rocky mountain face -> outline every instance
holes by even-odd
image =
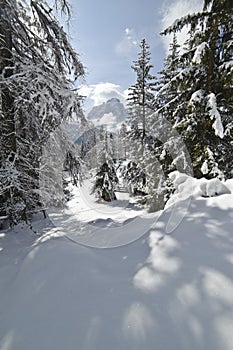
[[[126,120],[127,114],[126,108],[124,107],[123,103],[121,103],[119,99],[115,98],[112,98],[108,100],[108,101],[97,106],[94,106],[88,114],[87,117],[90,120],[97,126],[103,125],[107,127],[108,129],[112,129],[114,130],[120,124]]]

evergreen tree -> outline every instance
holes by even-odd
[[[139,161],[137,165],[137,177],[135,177],[135,181],[131,180],[132,186],[136,188],[135,183],[138,183],[139,174],[143,175],[140,178],[139,189],[147,195],[147,201],[150,211],[159,210],[163,208],[172,190],[170,181],[168,176],[169,172],[176,167],[172,164],[173,158],[177,162],[180,170],[183,170],[186,165],[185,159],[181,160],[181,156],[184,156],[183,148],[181,148],[181,142],[174,133],[172,135],[172,128],[171,117],[174,106],[178,104],[177,95],[177,90],[176,85],[173,80],[180,68],[178,45],[176,36],[174,33],[172,42],[170,46],[169,53],[164,62],[164,69],[159,73],[160,79],[153,79],[153,89],[158,91],[152,102],[150,113],[147,118],[147,136],[145,140],[144,148],[142,157],[138,157]],[[135,138],[140,138],[140,131],[134,126],[131,131]],[[143,190],[140,188],[144,183]],[[126,175],[130,172],[127,170]],[[138,148],[137,143],[135,148]]]
[[[150,48],[145,39],[142,39],[140,46],[140,50],[137,60],[133,62],[132,68],[136,73],[136,83],[129,88],[129,93],[127,101],[128,113],[128,117],[127,121],[128,127],[126,141],[128,145],[128,154],[129,162],[124,172],[124,179],[132,194],[136,194],[140,192],[144,193],[146,182],[146,176],[145,172],[142,168],[142,164],[145,150],[145,146],[150,135],[150,130],[149,119],[154,109],[154,94],[156,82],[155,76],[151,75],[151,69],[152,69]]]
[[[106,201],[111,201],[116,199],[115,192],[114,192],[119,181],[116,172],[116,167],[113,159],[112,140],[111,135],[102,126],[100,136],[100,141],[98,145],[98,155],[97,160],[98,164],[95,179],[94,185],[91,193],[95,193],[99,198],[103,198]]]
[[[141,144],[142,149],[141,153],[143,154],[143,150],[145,142],[146,137],[148,134],[149,129],[148,124],[148,120],[150,115],[153,111],[154,95],[153,93],[155,89],[155,78],[150,72],[153,67],[150,62],[151,60],[151,55],[149,49],[150,48],[145,39],[142,39],[140,46],[140,52],[137,59],[132,66],[132,68],[136,73],[136,83],[129,88],[129,94],[127,99],[128,113],[129,114],[128,121],[130,128],[129,138],[134,142],[139,139]]]
[[[1,86],[0,101],[0,126],[1,130],[0,141],[0,215],[7,215],[12,224],[26,218],[26,212],[41,205],[39,191],[39,166],[42,150],[50,134],[61,122],[75,113],[81,116],[80,98],[71,88],[71,82],[68,77],[75,81],[84,75],[83,67],[76,52],[72,48],[62,27],[57,20],[46,1],[29,1],[0,0],[0,82]],[[62,11],[69,15],[69,8],[65,0],[55,1],[57,8],[61,6]]]
[[[170,27],[165,30],[164,34],[176,32],[188,24],[189,28],[189,38],[184,48],[181,58],[182,68],[173,80],[177,87],[177,96],[179,100],[179,104],[173,111],[173,120],[174,124],[185,143],[191,156],[195,176],[199,177],[204,175],[208,178],[214,177],[227,178],[232,176],[231,168],[233,160],[232,145],[232,111],[233,113],[232,84],[233,73],[232,64],[232,41],[233,11],[232,6],[229,0],[210,0],[204,2],[203,11],[197,14],[187,16],[177,21]]]
[[[129,161],[123,168],[121,175],[125,186],[128,190],[131,196],[132,195],[146,195],[145,191],[146,179],[146,173],[138,163],[134,161]]]
[[[71,184],[76,185],[82,181],[85,167],[80,155],[80,152],[78,148],[70,139],[70,135],[67,134],[67,130],[60,125],[53,133],[51,133],[42,152],[40,160],[40,173],[39,177],[40,199],[41,203],[44,207],[57,206],[61,206],[69,199],[68,194],[68,185]]]
[[[104,163],[103,163],[98,170],[95,177],[95,182],[93,188],[92,193],[96,193],[99,199],[101,198],[105,200],[106,201],[111,201],[116,199],[115,190],[118,183],[118,179],[114,165],[110,162],[108,161]]]
[[[158,73],[159,77],[157,81],[157,87],[156,89],[158,92],[155,99],[155,108],[161,113],[170,121],[172,115],[171,111],[178,102],[177,95],[177,86],[173,80],[179,71],[180,69],[180,61],[179,50],[180,46],[177,41],[176,33],[173,34],[173,39],[169,46],[169,52],[164,61],[164,66],[162,70]]]

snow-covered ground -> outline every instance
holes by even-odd
[[[172,178],[176,185],[177,192],[167,205],[167,209],[160,213],[148,214],[133,203],[129,203],[127,195],[121,192],[117,201],[111,204],[98,203],[94,197],[86,195],[89,190],[84,187],[76,192],[65,210],[51,210],[49,219],[43,220],[38,216],[31,229],[24,224],[19,225],[13,230],[0,230],[0,350],[167,350],[233,350],[233,180],[228,180],[222,188],[219,183],[193,179],[175,174]],[[216,193],[221,194],[213,197],[202,197]],[[190,192],[194,194],[190,200]]]

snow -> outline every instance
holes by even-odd
[[[212,126],[213,127],[215,131],[215,135],[220,136],[218,137],[223,138],[224,136],[224,129],[222,123],[220,114],[217,109],[216,98],[215,94],[213,93],[212,93],[207,96],[208,100],[207,106],[209,109],[210,116],[213,121],[214,119],[214,122]]]
[[[61,211],[56,208],[49,209],[49,215],[55,226],[60,228],[66,236],[80,244],[97,248],[109,248],[118,247],[130,243],[143,235],[155,221],[155,217],[160,214],[147,214],[146,210],[139,210],[135,203],[129,201],[129,193],[116,192],[117,200],[107,204],[103,201],[99,202],[99,200],[90,194],[92,186],[91,182],[88,180],[83,183],[82,188],[72,188],[73,198],[69,201],[65,210]],[[47,239],[45,236],[43,239]]]
[[[199,45],[198,45],[195,51],[192,61],[194,63],[200,64],[202,60],[202,58],[205,52],[206,48],[208,48],[208,44],[205,42],[203,42]]]
[[[201,170],[202,174],[205,174],[203,175],[208,174],[209,171],[208,166],[208,162],[209,161],[205,160],[201,167]]]
[[[231,61],[224,62],[219,68],[221,70],[232,70],[233,66],[233,60],[229,60]]]
[[[0,350],[23,350],[27,349],[40,350],[75,350],[155,350],[233,350],[233,229],[233,179],[224,182],[201,179],[194,179],[184,174],[174,172],[171,177],[176,187],[176,192],[165,210],[159,213],[149,214],[137,207],[136,202],[131,202],[125,193],[117,194],[120,198],[113,204],[98,203],[94,197],[86,195],[90,184],[86,182],[84,187],[73,192],[73,198],[64,211],[58,209],[51,212],[51,218],[56,227],[52,224],[50,219],[43,220],[39,215],[34,221],[31,228],[24,224],[19,225],[13,230],[1,230],[0,235]],[[120,239],[119,245],[104,244],[105,250],[98,246],[99,236],[103,230],[105,239],[112,236],[121,229],[127,234],[126,226],[130,224],[131,238],[127,244],[122,244],[122,236],[115,235],[115,240]],[[166,229],[171,216],[176,214],[174,208],[182,208],[182,203],[186,203],[185,214],[180,223],[167,234]],[[77,242],[79,238],[85,235],[92,231],[92,247]],[[203,194],[214,195],[213,197],[202,197]],[[83,228],[83,235],[78,235],[80,228]]]
[[[215,131],[215,135],[220,137],[221,138],[225,137],[224,136],[224,130],[223,125],[221,120],[221,116],[217,108],[217,106],[216,97],[214,93],[210,93],[207,97],[207,107],[210,117],[214,122],[213,122],[212,126]],[[204,91],[202,90],[196,90],[192,95],[189,102],[191,105],[195,105],[195,103],[200,103],[204,96]]]
[[[223,194],[230,195],[231,191],[229,182],[223,182],[216,178],[214,179],[208,180],[204,178],[196,179],[192,177],[185,174],[180,173],[177,171],[175,171],[170,174],[170,178],[172,181],[176,190],[174,194],[168,201],[166,204],[167,209],[171,205],[178,203],[182,201],[191,197],[197,198],[202,197],[212,197],[218,195],[225,195]]]
[[[204,91],[202,90],[198,90],[194,92],[191,97],[190,102],[190,103],[194,104],[193,103],[197,102],[197,103],[201,101],[202,100],[204,95]]]

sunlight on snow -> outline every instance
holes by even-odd
[[[179,288],[177,292],[177,297],[178,299],[181,303],[182,304],[186,305],[187,309],[190,306],[194,306],[200,302],[200,296],[198,290],[196,286],[191,284],[186,284]]]
[[[134,302],[128,309],[125,313],[123,321],[123,332],[125,336],[138,343],[144,342],[149,332],[153,331],[154,333],[158,328],[157,322],[154,319],[149,310],[141,303]]]
[[[147,266],[143,266],[136,274],[134,277],[134,285],[138,288],[147,291],[155,291],[164,284],[169,276],[174,276],[179,269],[181,265],[180,259],[173,257],[169,256],[170,251],[178,248],[179,246],[175,239],[170,236],[166,236],[166,240],[159,244],[162,238],[161,233],[157,231],[155,231],[150,234],[149,241],[149,245],[151,249],[150,254],[146,262]]]
[[[200,268],[201,272],[203,276],[203,286],[207,296],[211,302],[214,298],[214,302],[217,303],[217,301],[222,302],[232,307],[233,303],[233,282],[229,278],[219,271],[212,269],[208,268]]]
[[[155,291],[160,287],[165,284],[165,281],[163,276],[159,275],[160,274],[153,269],[149,267],[145,266],[146,267],[143,267],[138,271],[134,277],[133,281],[136,288],[146,291],[150,292],[154,292]]]

